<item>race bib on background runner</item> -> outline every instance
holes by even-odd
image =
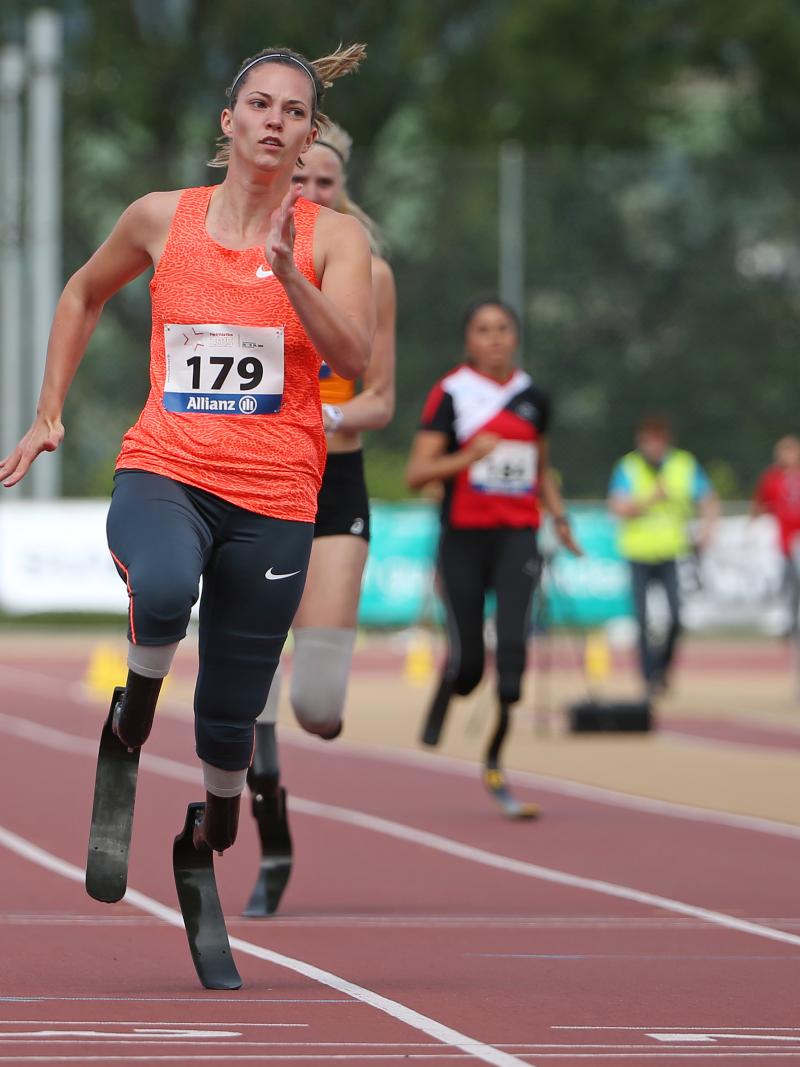
[[[469,469],[469,482],[474,489],[484,492],[505,495],[515,495],[529,493],[533,490],[536,480],[538,455],[535,445],[530,442],[516,441],[500,441],[490,454],[472,464]]]
[[[164,324],[166,375],[163,404],[166,410],[178,413],[248,415],[277,413],[281,408],[284,385],[284,327],[233,326],[218,324]]]

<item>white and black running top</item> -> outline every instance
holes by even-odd
[[[550,408],[548,399],[525,372],[516,369],[505,382],[499,382],[464,364],[442,378],[430,392],[423,410],[420,429],[444,433],[448,439],[447,452],[455,452],[481,433],[495,434],[501,439],[492,452],[447,482],[442,511],[443,523],[454,528],[538,528],[540,521],[538,497],[538,462],[540,438],[548,432]]]

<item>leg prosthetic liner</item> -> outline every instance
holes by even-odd
[[[150,731],[160,690],[178,644],[148,648],[130,645],[127,686],[115,688],[100,739],[86,869],[86,888],[90,896],[100,901],[112,903],[121,899],[125,894],[140,750]]]
[[[500,756],[510,723],[510,704],[501,700],[498,710],[497,724],[486,754],[483,781],[488,791],[498,802],[503,812],[507,817],[515,819],[529,819],[538,817],[541,811],[536,804],[524,804],[515,799],[511,793],[500,765]]]
[[[286,790],[281,786],[276,731],[276,724],[281,679],[279,666],[274,677],[266,706],[256,723],[254,758],[247,774],[247,782],[252,794],[252,810],[257,826],[261,849],[261,855],[258,874],[248,903],[243,913],[245,917],[266,917],[276,912],[290,876],[292,867],[292,844],[286,808]]]
[[[356,633],[353,629],[325,627],[305,627],[294,631],[295,643],[290,700],[297,719],[304,730],[331,741],[340,734]]]

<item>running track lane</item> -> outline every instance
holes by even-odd
[[[684,920],[633,903],[498,870],[334,820],[296,816],[299,860],[280,922],[230,924],[247,939],[328,967],[530,1062],[553,1056],[569,1063],[578,1034],[584,1057],[646,1062],[675,1052],[639,1031],[619,1031],[610,1043],[606,1031],[560,1031],[560,1026],[726,1027],[787,1027],[793,1020],[792,983],[800,948]],[[547,800],[550,816],[535,828],[498,821],[470,781],[354,755],[321,745],[286,748],[287,777],[294,790],[325,804],[330,800],[525,862],[546,863],[596,877],[615,877],[650,892],[666,892],[667,874],[682,892],[679,898],[745,915],[793,917],[790,886],[797,883],[796,845],[767,835],[680,822],[555,796]],[[113,930],[78,924],[56,932],[69,934],[72,957],[53,973],[59,989],[77,970],[83,980],[136,992],[154,989],[185,997],[195,986],[181,932],[168,936],[154,927],[158,948],[145,950],[148,928],[134,929],[127,905],[103,909],[77,891],[65,905],[65,883],[47,887],[46,900],[89,917],[121,916]],[[93,761],[83,753],[58,757],[53,749],[6,737],[4,748],[21,776],[57,784],[71,796],[68,811],[84,815],[56,826],[46,816],[53,798],[35,789],[26,807],[19,807],[19,783],[4,781],[1,796],[19,833],[82,865]],[[197,794],[177,781],[143,770],[130,880],[164,902],[174,899],[168,871],[169,843],[183,803]],[[248,820],[240,843],[220,865],[226,904],[235,915],[249,890],[256,844]],[[163,718],[151,749],[185,761],[191,741],[188,725]],[[734,1052],[710,1039],[717,1057],[800,1055],[764,1036],[765,1046],[734,1040]],[[337,1005],[344,1039],[378,1039],[359,1006],[359,1024],[346,1019]],[[432,1050],[383,1046],[379,1056],[424,1055],[427,1062],[455,1062]],[[70,716],[70,728],[91,738],[103,712]],[[765,897],[763,875],[778,862],[784,866],[783,890]],[[32,876],[21,871],[3,884],[26,886],[25,903],[35,915],[44,907],[27,890]],[[240,957],[248,987],[242,996],[263,996],[264,969],[252,974]],[[79,967],[75,928],[101,974]],[[54,722],[53,706],[27,702],[29,718]],[[42,969],[31,959],[27,995],[42,993]],[[680,1059],[710,1055],[705,1038],[697,1045],[681,1044]],[[377,1052],[352,1046],[342,1052],[347,1061]],[[333,1046],[313,1045],[313,1055],[333,1059]],[[315,1023],[315,1040],[334,1039]],[[28,946],[31,932],[20,922],[19,933]],[[269,978],[282,992],[285,976]],[[140,953],[121,953],[134,940]],[[611,846],[622,835],[624,850]]]

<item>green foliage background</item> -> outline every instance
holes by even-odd
[[[269,44],[287,43],[314,58],[342,41],[368,41],[370,55],[361,72],[332,88],[325,106],[355,137],[352,190],[385,229],[399,285],[398,412],[394,424],[369,445],[369,469],[374,495],[401,496],[404,455],[427,388],[459,357],[459,309],[471,295],[496,289],[498,150],[504,140],[517,140],[526,150],[525,363],[555,398],[554,457],[569,496],[602,496],[612,460],[629,445],[632,424],[643,409],[670,413],[684,443],[701,454],[727,495],[747,494],[777,435],[798,428],[800,261],[798,186],[800,124],[800,6],[791,0],[410,0],[401,3],[220,0],[65,0],[51,5],[65,14],[65,275],[88,257],[126,204],[147,191],[219,180],[203,163],[212,153],[224,91],[241,59]],[[147,386],[149,315],[146,278],[110,301],[70,400],[65,458],[66,489],[71,493],[107,493],[118,440],[141,406]],[[0,13],[0,39],[22,39],[33,0],[5,0]]]

